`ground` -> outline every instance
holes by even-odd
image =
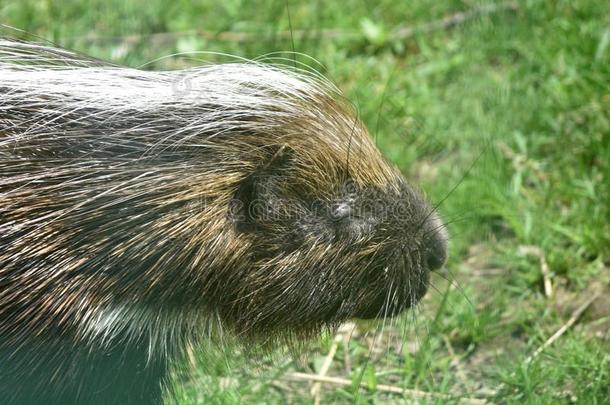
[[[416,311],[388,324],[356,323],[324,337],[298,354],[279,354],[253,361],[236,347],[217,354],[192,352],[195,372],[176,375],[175,391],[167,398],[178,404],[215,403],[411,403],[417,401],[428,403],[605,403],[610,396],[610,19],[610,2],[599,0],[535,0],[508,2],[414,0],[349,1],[167,1],[77,0],[61,1],[1,0],[0,22],[104,59],[148,69],[173,68],[229,60],[223,55],[194,53],[203,50],[252,58],[278,51],[298,51],[297,61],[311,65],[333,80],[354,104],[384,153],[438,205],[451,234],[450,258],[445,270],[433,278],[433,288]],[[327,377],[320,387],[311,387],[315,373]],[[278,52],[274,56],[293,61],[291,52]]]

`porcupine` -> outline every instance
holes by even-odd
[[[243,342],[305,339],[352,318],[389,318],[416,304],[426,291],[430,271],[442,267],[447,255],[447,235],[439,216],[418,190],[383,158],[361,122],[333,84],[318,75],[291,68],[252,62],[219,64],[174,71],[147,71],[110,64],[50,45],[0,38],[0,399],[4,404],[149,404],[160,403],[170,364],[180,359],[184,348],[206,338],[205,329],[212,318]]]

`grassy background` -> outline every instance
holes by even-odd
[[[380,384],[450,395],[455,398],[480,398],[499,403],[603,403],[610,398],[610,129],[610,2],[603,0],[536,0],[515,2],[518,7],[475,17],[458,25],[401,38],[397,31],[493,3],[468,0],[294,1],[259,0],[189,1],[68,0],[64,1],[0,0],[0,21],[94,56],[133,66],[160,69],[227,60],[223,56],[196,54],[192,51],[216,51],[251,58],[277,51],[293,50],[313,56],[321,65],[299,55],[298,60],[312,65],[334,80],[355,104],[385,154],[426,191],[433,202],[444,200],[439,208],[450,225],[451,257],[445,273],[433,278],[434,287],[418,309],[392,327],[358,323],[348,342],[339,344],[328,374],[350,380],[351,386],[322,385],[321,403],[411,403],[412,396],[384,392]],[[198,364],[191,375],[176,375],[175,403],[313,403],[309,383],[286,379],[293,371],[318,372],[334,338],[326,335],[299,356],[277,355],[251,362],[238,348],[192,356]],[[573,326],[533,359],[529,357],[595,293],[600,293]],[[540,255],[527,254],[527,249],[541,252],[550,273],[552,296],[545,296]],[[437,397],[423,402],[448,402]],[[178,52],[183,56],[157,59]],[[354,389],[360,381],[368,388]]]

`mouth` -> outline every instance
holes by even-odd
[[[359,310],[355,315],[355,318],[363,320],[377,319],[392,318],[398,315],[408,308],[412,305],[404,300],[403,302],[398,304],[394,303],[389,304],[385,303],[381,304],[375,303]]]
[[[392,289],[388,288],[383,291],[376,291],[372,299],[367,300],[355,311],[354,318],[363,320],[392,318],[413,307],[424,297],[428,289],[429,279],[429,271],[424,271],[409,282],[405,280],[401,281],[405,284],[396,289]]]

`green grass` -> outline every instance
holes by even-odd
[[[316,1],[173,1],[71,0],[65,1],[1,0],[0,21],[101,58],[136,66],[169,54],[206,50],[223,52],[251,58],[272,52],[293,50],[292,41],[281,33],[290,29],[307,34],[294,37],[294,49],[318,59],[320,66],[301,56],[299,61],[311,64],[335,81],[355,104],[385,154],[426,191],[432,202],[445,199],[439,208],[450,225],[451,257],[447,266],[453,285],[440,276],[433,278],[434,287],[417,311],[391,327],[360,323],[348,344],[339,346],[328,374],[352,381],[352,386],[322,385],[322,403],[411,403],[411,397],[375,389],[380,384],[503,403],[604,403],[610,396],[610,81],[610,2],[599,0],[535,0],[518,2],[518,10],[506,10],[472,19],[456,27],[418,34],[405,40],[396,39],[392,32],[399,26],[415,26],[479,6],[481,1]],[[194,355],[200,365],[189,375],[176,375],[176,404],[212,403],[313,403],[307,383],[286,380],[284,376],[294,371],[317,372],[334,338],[328,335],[296,357],[280,354],[252,361],[237,348]],[[567,332],[530,362],[529,358],[596,290],[602,293]],[[222,56],[193,54],[154,61],[147,69],[174,68],[205,61],[226,61]],[[539,257],[522,254],[523,246],[539,247],[550,270],[554,296],[545,297]],[[255,33],[255,41],[217,40],[200,36],[201,32]],[[327,38],[329,29],[345,32],[337,38]],[[429,403],[447,403],[447,399],[428,399]],[[354,389],[360,380],[368,389]]]

